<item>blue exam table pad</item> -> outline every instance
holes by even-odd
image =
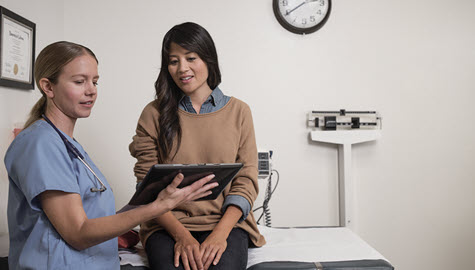
[[[258,225],[259,230],[265,238],[267,242],[262,248],[249,248],[247,270],[254,270],[333,270],[394,270],[393,266],[378,252],[349,229],[344,227],[321,227],[299,228],[271,228]],[[148,265],[145,253],[139,242],[136,250],[132,252],[124,251],[118,252],[121,259],[121,269],[145,269],[136,267],[143,267]]]

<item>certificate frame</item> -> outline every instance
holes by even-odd
[[[35,46],[36,34],[36,24],[2,6],[0,6],[0,86],[29,90],[34,89],[34,78],[33,74],[34,70]]]

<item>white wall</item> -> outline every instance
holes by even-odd
[[[466,0],[448,2],[440,0],[398,1],[368,1],[334,0],[330,20],[319,32],[302,37],[289,33],[278,24],[272,12],[272,1],[184,1],[65,1],[63,9],[51,14],[64,14],[64,39],[85,44],[95,51],[100,61],[100,96],[90,119],[80,121],[75,136],[83,145],[107,177],[114,190],[118,207],[124,205],[134,191],[133,160],[127,151],[139,115],[144,105],[154,98],[153,84],[158,73],[162,37],[174,24],[193,20],[208,29],[217,45],[223,79],[221,87],[226,94],[235,96],[247,102],[252,107],[259,148],[275,150],[274,164],[281,174],[280,184],[271,202],[273,226],[337,225],[337,151],[335,147],[310,142],[305,122],[306,113],[313,109],[372,109],[380,111],[383,116],[383,137],[379,141],[355,146],[353,154],[357,196],[356,232],[388,258],[397,269],[468,269],[475,264],[475,259],[471,254],[475,248],[474,176],[475,140],[474,108],[475,32],[474,2]],[[12,122],[21,120],[32,103],[32,95],[9,89],[1,89],[3,111],[8,105],[7,118],[2,113],[2,134],[8,134]],[[43,46],[62,34],[63,28],[35,13],[28,7],[36,1],[7,2],[16,3],[15,11],[43,24]],[[2,91],[22,98],[24,94],[30,103],[17,102],[14,112]],[[6,148],[6,135],[2,135],[2,153]]]
[[[0,87],[0,188],[0,235],[8,232],[7,223],[6,207],[8,195],[8,179],[3,160],[6,151],[13,137],[13,128],[19,124],[24,123],[31,108],[40,96],[39,90],[21,90],[3,87]],[[49,43],[63,39],[63,1],[59,0],[45,0],[41,1],[29,0],[0,0],[0,5],[29,20],[36,24],[36,54]]]

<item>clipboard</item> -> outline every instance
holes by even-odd
[[[159,193],[161,191],[167,187],[178,173],[182,173],[185,177],[177,188],[181,188],[190,185],[204,177],[214,173],[215,177],[208,183],[218,182],[220,184],[211,190],[213,193],[196,201],[207,200],[215,200],[219,195],[233,179],[243,166],[243,163],[220,163],[216,164],[212,164],[157,164],[151,167],[141,184],[129,202],[129,205],[141,205],[150,203],[154,201]]]

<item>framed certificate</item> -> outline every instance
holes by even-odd
[[[34,89],[34,79],[33,75],[35,51],[35,32],[36,28],[34,23],[24,18],[1,6],[0,7],[0,81],[0,85],[3,86],[22,89]]]

